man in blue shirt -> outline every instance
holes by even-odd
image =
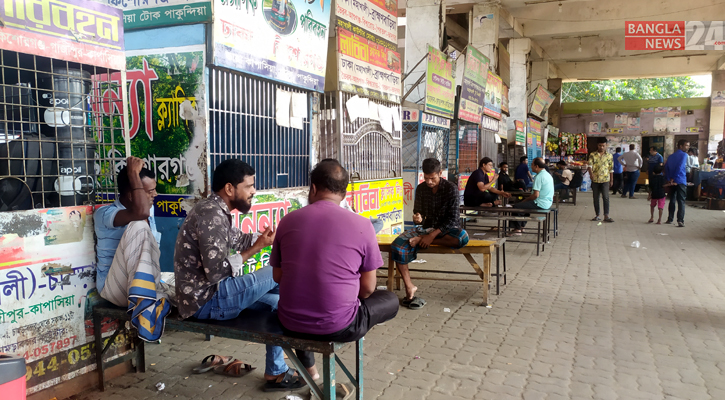
[[[520,159],[520,163],[517,167],[515,173],[515,180],[523,183],[525,186],[527,188],[531,186],[532,176],[528,164],[528,160],[527,156],[522,156]]]
[[[685,201],[687,190],[686,167],[688,157],[687,150],[690,145],[687,140],[683,139],[678,141],[678,150],[668,157],[665,167],[665,179],[671,186],[668,218],[665,224],[672,224],[675,211],[675,202],[677,202],[677,219],[678,227],[684,227]]]
[[[127,226],[130,222],[148,220],[152,233],[158,244],[160,243],[161,235],[156,229],[153,213],[153,201],[157,194],[156,189],[156,181],[154,173],[144,167],[144,161],[136,157],[128,157],[126,166],[119,171],[116,182],[118,187],[118,197],[114,203],[97,209],[94,214],[94,224],[97,241],[96,250],[98,259],[96,281],[96,289],[101,293],[118,246]]]
[[[533,183],[533,193],[523,201],[514,206],[518,209],[542,209],[547,210],[551,208],[553,202],[554,188],[554,182],[552,177],[545,169],[546,163],[542,158],[538,157],[533,160],[532,167],[533,171],[537,174]],[[511,226],[514,230],[512,236],[520,236],[527,222],[511,221]],[[527,216],[530,214],[522,214]]]
[[[662,165],[664,161],[663,156],[657,152],[657,148],[653,146],[654,147],[650,147],[649,153],[650,155],[648,158],[648,173],[655,170],[653,169],[658,165]]]
[[[619,160],[622,151],[621,147],[617,147],[613,156],[613,183],[611,188],[613,196],[617,194],[617,192],[621,192],[623,173],[623,167]]]

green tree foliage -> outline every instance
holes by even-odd
[[[656,78],[613,80],[571,82],[564,83],[562,89],[562,102],[582,102],[659,99],[676,98],[685,98],[700,97],[703,87],[688,77],[669,77],[667,78]]]

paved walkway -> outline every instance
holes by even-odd
[[[600,225],[589,221],[593,215],[590,195],[582,194],[578,206],[561,206],[561,234],[539,258],[532,254],[533,245],[509,246],[510,281],[500,296],[493,296],[493,308],[480,307],[480,288],[476,283],[419,282],[420,293],[429,303],[422,311],[401,310],[397,319],[373,329],[365,340],[365,399],[457,400],[476,399],[725,399],[725,238],[724,213],[687,207],[686,228],[646,225],[650,213],[647,200],[612,199],[612,214],[617,223]],[[220,339],[205,343],[200,335],[168,332],[160,345],[147,346],[148,373],[127,375],[113,380],[107,393],[93,392],[82,394],[79,399],[125,400],[153,398],[204,399],[283,399],[287,393],[268,394],[261,391],[264,362],[264,346]],[[237,379],[213,375],[190,375],[191,368],[207,354],[233,355],[260,368],[250,375]],[[426,268],[455,261],[463,271],[467,269],[464,259],[428,255]],[[164,382],[167,389],[158,393],[155,388],[156,382]],[[641,242],[640,249],[629,246],[634,241]],[[342,358],[348,360],[353,353],[349,351]],[[308,390],[298,392],[306,398]]]

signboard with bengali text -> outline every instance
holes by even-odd
[[[460,102],[458,110],[458,118],[469,122],[478,123],[481,119],[483,112],[489,61],[487,57],[471,46],[468,46],[466,52],[464,73],[460,97]]]
[[[139,8],[128,10],[124,10],[123,14],[124,18],[124,26],[125,30],[129,30],[167,26],[196,23],[201,23],[210,22],[212,17],[212,5],[211,1],[205,1],[201,2],[186,2],[182,4],[168,5],[150,8]]]
[[[90,1],[76,0],[16,0],[0,2],[0,15],[2,22],[0,29],[0,45],[3,49],[74,62],[122,70],[125,64],[123,30],[123,16],[121,10],[110,6]]]
[[[375,37],[389,43],[388,48],[397,51],[397,0],[340,0],[335,2],[336,6],[335,11],[338,21],[342,20],[342,24],[338,23],[339,26],[360,35],[363,33],[358,30],[366,31],[374,36],[366,38],[376,43]]]
[[[428,56],[426,80],[426,96],[425,107],[426,111],[432,113],[451,119],[453,118],[455,98],[455,80],[453,77],[453,72],[452,63],[447,60],[446,54],[428,45]]]
[[[501,119],[502,90],[503,83],[500,77],[490,71],[488,72],[485,99],[484,114],[485,114],[497,119]]]

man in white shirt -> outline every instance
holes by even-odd
[[[625,178],[625,186],[622,198],[626,198],[629,192],[629,199],[635,199],[634,195],[636,184],[638,180],[643,162],[641,155],[635,150],[635,145],[630,143],[629,147],[630,151],[622,155],[619,159],[619,161],[624,168]]]

